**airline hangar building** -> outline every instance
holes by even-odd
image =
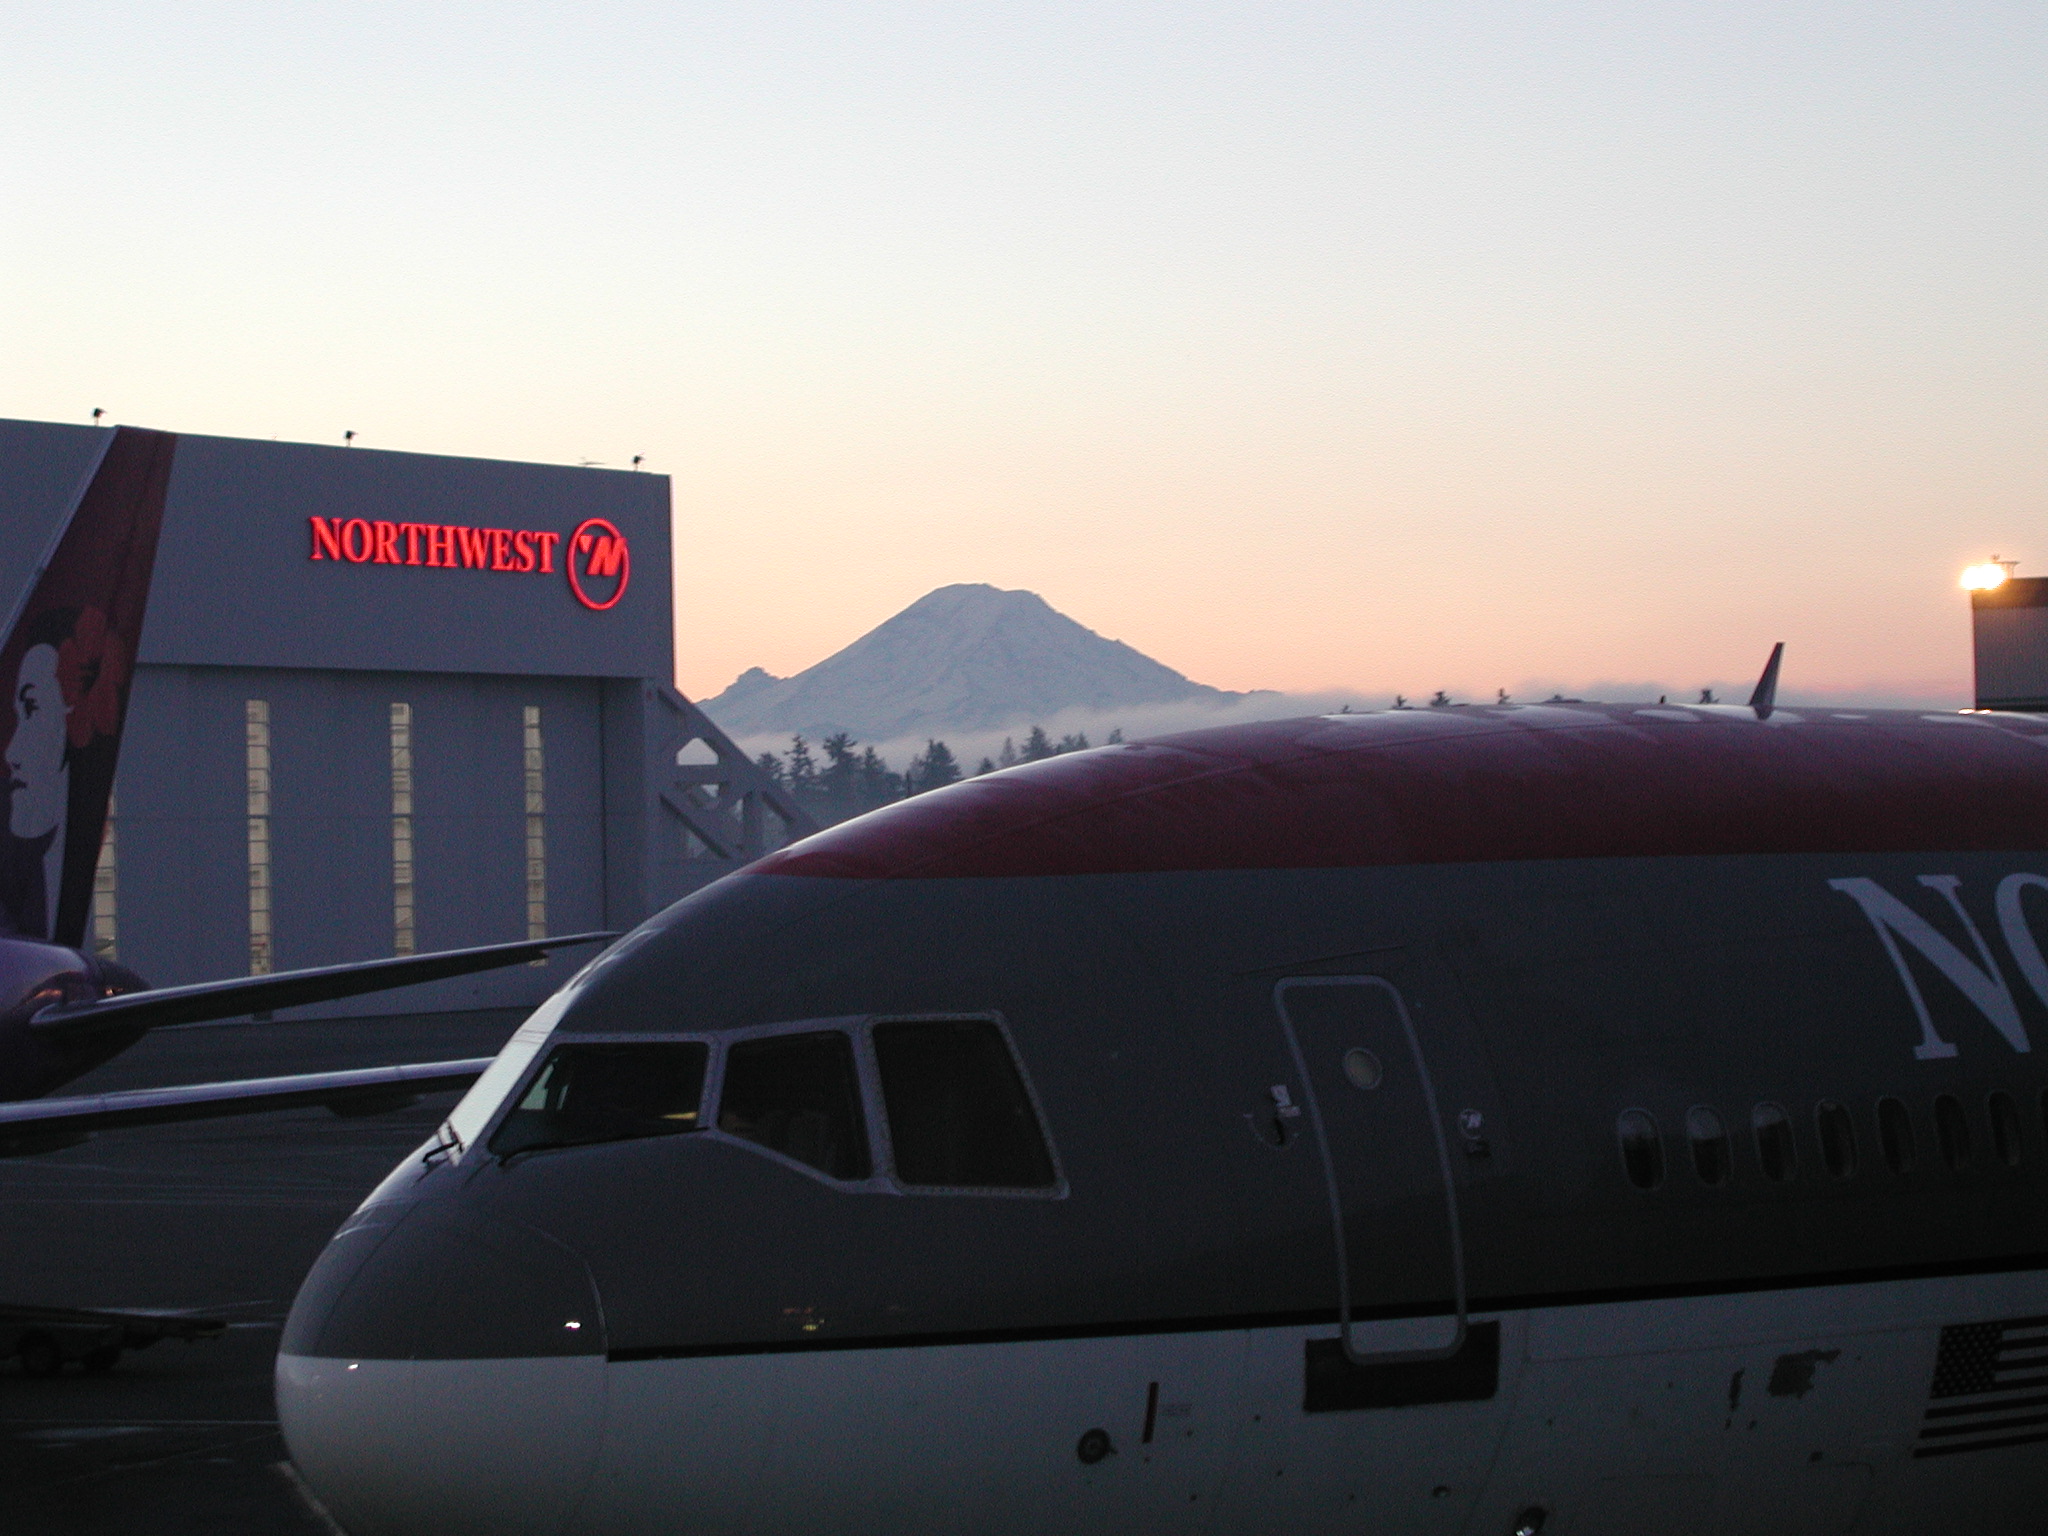
[[[180,435],[175,455],[95,898],[92,941],[160,985],[598,929],[622,929],[801,829],[802,817],[674,687],[669,483],[659,475]],[[104,429],[0,421],[0,596],[17,603],[95,460]],[[555,965],[469,978],[332,1007],[330,1013],[505,1006],[535,1001],[561,979]]]

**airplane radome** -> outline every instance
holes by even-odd
[[[957,785],[810,838],[678,904],[615,945],[533,1015],[432,1141],[394,1172],[331,1242],[292,1309],[278,1366],[279,1409],[296,1464],[351,1535],[976,1532],[1817,1533],[2038,1531],[2048,1491],[2048,1078],[2032,1045],[2048,1037],[2048,720],[2016,716],[1555,705],[1406,711],[1257,725],[1079,753]]]

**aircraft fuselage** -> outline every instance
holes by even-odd
[[[1584,709],[1217,733],[1046,765],[848,825],[684,901],[616,946],[538,1013],[437,1139],[391,1175],[315,1266],[282,1342],[279,1403],[298,1464],[354,1536],[391,1532],[1267,1530],[1796,1532],[2032,1529],[2048,1473],[2048,1305],[2048,1080],[2030,1046],[2047,1031],[2048,759],[2038,727]],[[550,1144],[547,1074],[573,1053],[673,1076],[674,1132]]]

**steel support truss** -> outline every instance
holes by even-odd
[[[609,684],[605,706],[609,785],[639,784],[638,805],[607,805],[607,919],[616,925],[639,920],[700,887],[818,829],[818,824],[699,708],[672,688],[638,679]]]

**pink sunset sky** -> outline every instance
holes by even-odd
[[[679,682],[704,697],[749,665],[798,671],[942,583],[1015,586],[1207,683],[1234,689],[1578,690],[1745,680],[1787,640],[1786,695],[1965,704],[1971,682],[1962,565],[1998,552],[2048,575],[2048,92],[2048,14],[2035,4],[1071,4],[53,4],[23,0],[0,23],[0,415],[82,421],[90,410],[169,429],[562,462],[645,460],[674,481]]]

